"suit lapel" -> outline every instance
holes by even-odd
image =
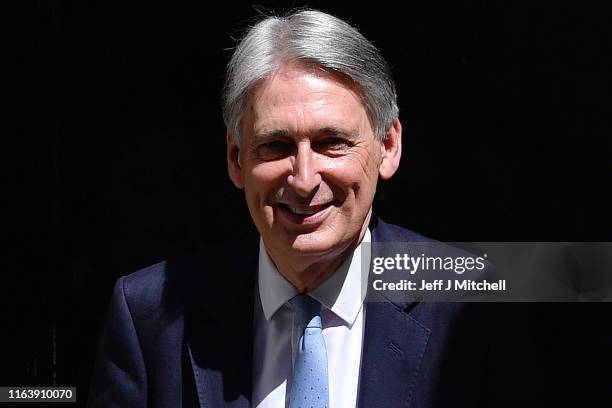
[[[420,372],[421,362],[425,353],[431,330],[411,316],[408,311],[415,307],[417,303],[392,302],[378,292],[368,290],[367,303],[364,303],[366,324],[364,331],[358,400],[358,406],[368,408],[396,406],[401,407],[412,406],[414,391]],[[375,221],[370,225],[373,242],[396,242],[406,241],[405,237],[395,237],[393,231],[383,223],[373,217]],[[372,248],[372,258],[379,255],[375,244]],[[371,289],[373,275],[370,270],[368,283]]]
[[[198,327],[187,340],[187,345],[195,380],[197,394],[201,407],[249,407],[251,392],[251,366],[252,356],[250,339],[253,335],[246,330],[241,331],[215,321],[199,322]]]
[[[392,303],[381,299],[376,302],[371,301],[365,305],[366,309],[366,322],[364,335],[359,390],[358,406],[370,408],[395,406],[400,407],[410,406],[416,382],[420,372],[420,365],[427,346],[430,330]]]
[[[205,259],[217,260],[208,265],[194,291],[195,296],[186,316],[186,344],[194,375],[197,394],[201,408],[218,407],[236,407],[245,408],[250,406],[252,381],[252,348],[253,326],[254,282],[257,265],[257,243],[250,242],[234,247],[225,254],[218,252]]]

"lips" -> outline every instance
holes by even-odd
[[[327,216],[333,207],[331,202],[323,205],[307,206],[298,206],[290,204],[278,203],[276,206],[285,219],[294,224],[314,224],[322,222]]]
[[[303,207],[305,206],[296,206],[288,204],[281,203],[279,204],[292,212],[297,215],[312,215],[328,207],[332,203],[321,205]]]

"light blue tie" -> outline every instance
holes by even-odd
[[[307,295],[301,294],[290,300],[300,324],[301,334],[299,341],[293,369],[293,380],[289,408],[329,408],[327,353],[322,331],[322,326],[320,314],[321,306],[319,302]]]

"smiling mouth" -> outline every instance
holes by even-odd
[[[321,205],[298,206],[282,203],[277,203],[276,206],[282,216],[281,218],[290,224],[298,226],[312,228],[319,225],[326,220],[332,211],[334,202],[332,201]]]
[[[298,207],[290,205],[283,203],[279,203],[279,206],[283,209],[292,213],[296,215],[307,216],[313,215],[329,207],[332,204],[330,203],[322,205],[303,207]]]

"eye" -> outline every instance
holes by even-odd
[[[266,149],[271,150],[277,151],[289,148],[289,144],[287,142],[281,141],[273,141],[262,144],[262,147]]]
[[[263,143],[258,147],[257,151],[260,157],[267,160],[275,159],[281,157],[283,157],[291,153],[293,146],[290,142],[282,140],[272,140],[267,142]]]
[[[326,150],[336,150],[345,148],[350,147],[350,143],[348,140],[341,137],[334,136],[330,136],[323,139],[319,140],[316,144],[319,149]]]

